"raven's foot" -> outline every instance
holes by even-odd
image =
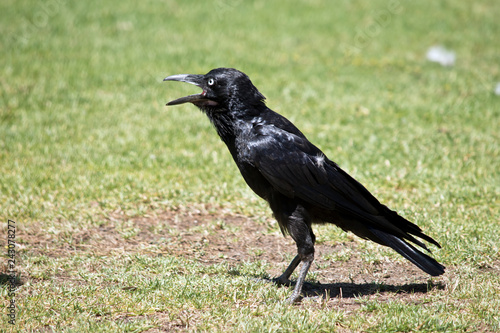
[[[285,302],[285,303],[289,305],[293,305],[294,303],[299,302],[302,300],[302,297],[300,293],[301,292],[297,293],[296,294],[295,289],[291,296],[286,299]]]
[[[276,278],[273,278],[272,281],[273,282],[278,285],[291,286],[292,284],[292,283],[289,278],[283,275],[280,276]]]

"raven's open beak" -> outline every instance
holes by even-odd
[[[203,89],[204,75],[180,74],[166,77],[163,81],[178,81],[193,84]],[[203,104],[209,101],[206,97],[206,93],[204,89],[201,94],[195,94],[179,98],[169,102],[165,105],[174,105],[181,104],[189,102],[196,104]]]

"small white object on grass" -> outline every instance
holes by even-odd
[[[500,83],[499,81],[496,85],[495,89],[494,91],[495,95],[500,95]]]
[[[442,65],[443,66],[453,66],[455,62],[456,56],[454,52],[448,50],[439,44],[438,46],[433,46],[429,48],[427,52],[426,57],[429,61],[436,62]]]

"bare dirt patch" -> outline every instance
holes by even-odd
[[[270,268],[268,274],[272,277],[280,275],[296,253],[296,248],[292,238],[282,236],[277,226],[270,226],[251,218],[239,215],[223,214],[219,212],[211,213],[206,210],[180,210],[178,211],[166,211],[142,217],[128,217],[122,212],[118,211],[111,214],[107,218],[109,222],[91,230],[82,230],[71,234],[70,239],[63,242],[55,242],[54,236],[33,232],[29,232],[27,243],[32,254],[43,254],[49,256],[68,256],[75,252],[88,251],[101,255],[107,255],[119,253],[135,253],[157,255],[167,254],[192,258],[206,264],[211,264],[229,261],[235,265],[247,261],[262,260],[267,262]],[[395,261],[389,260],[370,262],[363,258],[363,252],[358,241],[351,241],[337,244],[327,242],[316,245],[316,258],[307,283],[304,287],[304,296],[314,296],[319,295],[328,300],[328,305],[352,311],[360,306],[359,297],[381,300],[388,299],[404,299],[409,302],[418,303],[426,292],[445,288],[445,280],[439,279],[429,280],[428,276],[410,263],[402,260]],[[347,260],[331,260],[339,252],[350,253]]]

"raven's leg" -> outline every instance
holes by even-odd
[[[315,237],[311,228],[311,219],[307,211],[302,205],[289,201],[282,197],[275,200],[270,201],[272,210],[279,223],[282,230],[288,232],[294,240],[297,246],[297,254],[283,274],[274,281],[287,285],[289,282],[289,278],[300,262],[303,262],[293,293],[287,300],[288,303],[294,303],[299,297],[308,271],[314,259],[314,247]]]
[[[291,304],[298,300],[308,271],[314,259],[314,247],[315,237],[311,228],[311,219],[306,209],[301,205],[297,205],[295,209],[288,219],[287,228],[291,236],[296,243],[298,252],[298,259],[294,259],[290,266],[294,265],[297,266],[299,262],[303,263],[292,295],[286,301]],[[288,274],[288,269],[284,272]]]
[[[314,259],[314,252],[301,261],[303,261],[303,262],[294,290],[291,295],[286,301],[287,303],[292,304],[298,300],[300,296],[301,292],[305,279],[305,278],[312,263]]]
[[[314,259],[314,247],[313,242],[311,242],[304,246],[297,243],[298,249],[298,253],[299,260],[303,262],[302,266],[300,270],[296,284],[291,296],[287,299],[287,303],[292,304],[299,299],[305,279],[312,263]],[[291,262],[294,263],[295,259]],[[307,237],[310,239],[312,237]]]
[[[282,275],[275,279],[274,280],[275,282],[279,284],[286,285],[290,284],[290,282],[289,278],[301,261],[301,259],[299,255],[297,255],[292,261],[288,267],[283,273]]]
[[[289,233],[294,240],[297,246],[297,254],[283,274],[275,280],[278,283],[285,284],[289,284],[289,278],[298,265],[303,262],[293,293],[287,300],[288,303],[294,303],[300,296],[303,284],[309,269],[314,259],[314,248],[315,236],[312,231],[311,224],[311,218],[305,207],[293,200],[278,193],[273,193],[269,199],[270,206],[279,224],[283,234]]]

